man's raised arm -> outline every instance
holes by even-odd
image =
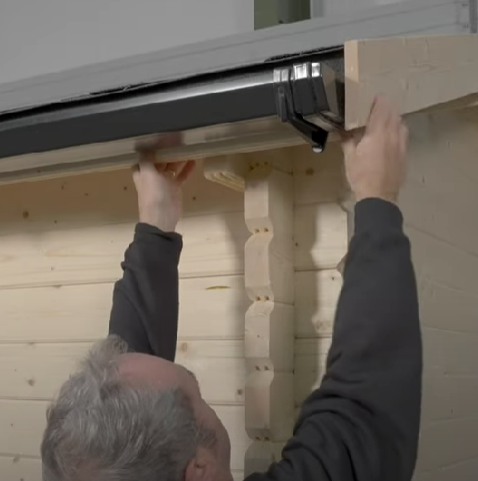
[[[127,250],[122,267],[124,272],[123,278],[116,283],[113,295],[113,303],[109,326],[109,334],[118,336],[126,342],[131,351],[155,355],[174,362],[178,324],[178,266],[182,245],[182,237],[175,232],[180,213],[180,193],[182,185],[193,169],[195,163],[155,164],[154,153],[143,154],[140,163],[133,175],[138,197],[140,223],[136,226],[134,240]]]
[[[344,283],[338,306],[332,345],[329,353],[326,373],[320,388],[314,392],[304,404],[293,437],[284,450],[283,461],[273,466],[265,476],[258,475],[250,480],[343,481],[410,481],[416,461],[419,428],[421,393],[422,353],[416,284],[411,259],[409,242],[402,229],[402,216],[395,203],[404,177],[407,142],[407,132],[399,116],[386,100],[380,99],[374,105],[366,132],[360,142],[350,139],[344,142],[345,163],[349,182],[358,202],[355,211],[355,233],[350,246],[344,274]]]

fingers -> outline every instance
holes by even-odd
[[[392,103],[386,98],[381,96],[377,96],[373,103],[366,129],[368,133],[374,133],[380,131],[398,129],[401,123],[401,119],[398,111]]]
[[[408,150],[409,138],[409,131],[407,126],[402,122],[400,125],[400,147],[402,154],[406,154]]]
[[[345,158],[350,158],[354,154],[358,144],[363,136],[363,129],[359,129],[352,132],[345,132],[341,134],[342,148]]]
[[[186,162],[181,172],[178,176],[178,182],[182,184],[187,181],[191,174],[194,170],[196,166],[196,162],[194,161],[190,161]]]
[[[352,136],[344,136],[342,142],[342,148],[344,155],[346,159],[351,157],[355,151],[357,144],[355,138]]]
[[[140,154],[140,162],[132,167],[134,181],[136,182],[140,173],[144,173],[151,172],[168,175],[174,179],[180,184],[182,184],[189,178],[195,167],[195,161],[170,162],[171,163],[162,162],[158,162],[156,152],[145,151]]]

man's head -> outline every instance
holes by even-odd
[[[230,481],[230,442],[226,431],[214,412],[202,399],[197,382],[192,374],[180,366],[152,356],[128,353],[125,344],[114,338],[110,338],[94,347],[78,373],[74,374],[63,386],[57,399],[48,410],[46,429],[42,445],[43,481]]]

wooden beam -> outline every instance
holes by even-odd
[[[245,218],[247,226],[252,234],[245,247],[245,281],[247,294],[253,302],[246,314],[245,329],[245,353],[247,373],[245,392],[245,409],[246,431],[254,442],[246,453],[245,466],[246,475],[256,471],[264,471],[277,457],[277,446],[289,439],[292,433],[294,417],[294,359],[293,355],[294,337],[294,312],[293,223],[294,185],[291,169],[287,162],[281,165],[271,163],[266,155],[262,161],[258,158],[250,163],[245,185]]]
[[[468,35],[438,36],[351,41],[345,44],[346,129],[350,130],[365,126],[374,97],[378,94],[383,94],[396,103],[402,114],[408,114],[478,94],[478,35]]]

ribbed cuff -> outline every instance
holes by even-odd
[[[395,229],[402,230],[403,226],[403,217],[399,207],[390,202],[376,198],[372,198],[368,199],[365,199],[357,203],[355,207],[355,233],[360,233],[366,231],[374,231],[388,229]]]

